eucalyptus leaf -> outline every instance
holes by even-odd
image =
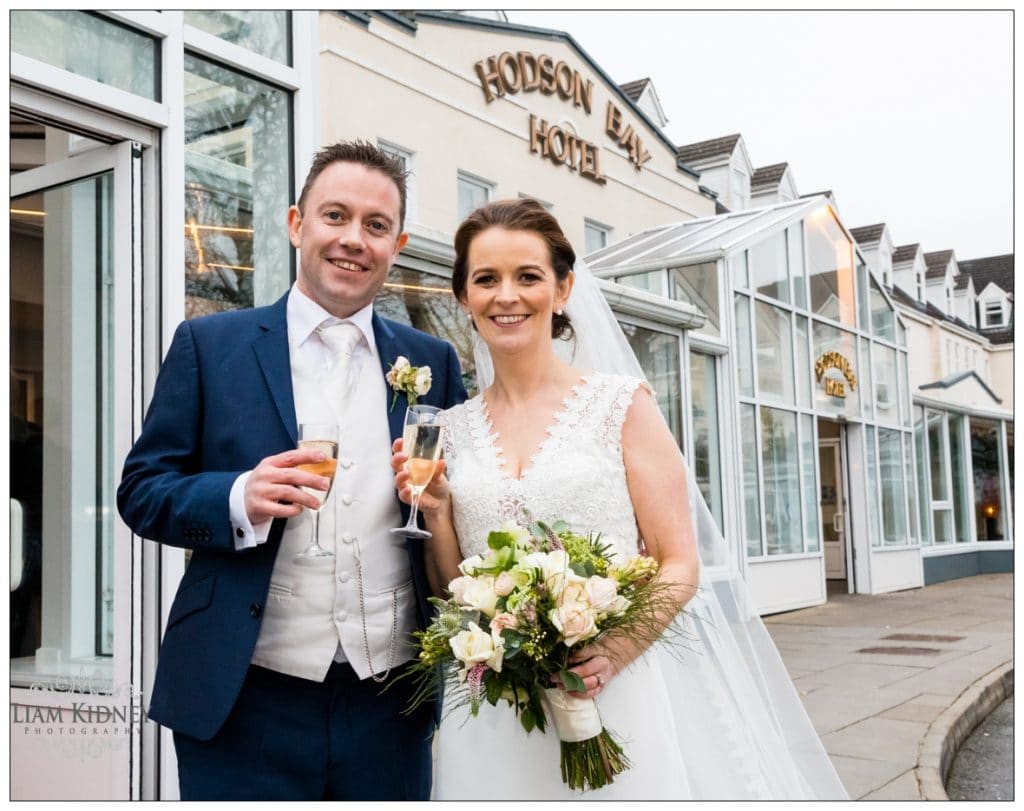
[[[579,675],[572,671],[566,670],[560,670],[559,676],[566,690],[570,692],[586,692],[585,682]]]

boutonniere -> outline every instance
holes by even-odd
[[[389,411],[393,411],[399,394],[404,392],[410,405],[416,405],[417,397],[424,396],[429,392],[432,381],[431,370],[429,366],[412,366],[407,358],[403,356],[398,356],[394,363],[390,364],[390,369],[386,376],[386,380],[394,390],[394,394]]]

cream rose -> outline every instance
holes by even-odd
[[[586,580],[584,588],[586,595],[586,602],[599,614],[618,614],[625,610],[629,601],[617,594],[617,583],[613,579],[594,575]]]
[[[502,571],[495,580],[494,587],[496,594],[501,597],[508,596],[514,590],[517,584],[516,580],[511,573],[507,571]]]
[[[479,611],[488,617],[492,617],[496,613],[498,595],[495,591],[494,584],[494,578],[490,576],[469,577],[458,578],[457,581],[465,581],[458,584],[460,596],[456,598],[461,605]]]
[[[490,621],[490,625],[492,634],[496,634],[500,637],[501,632],[506,629],[517,629],[519,626],[519,622],[515,615],[507,612],[501,612],[496,614]]]
[[[484,631],[475,623],[470,623],[469,628],[452,637],[449,641],[450,646],[456,658],[466,666],[459,676],[464,678],[467,670],[477,664],[485,664],[500,673],[504,650],[503,646],[496,646],[493,635]]]
[[[580,642],[595,636],[598,630],[596,625],[594,612],[585,605],[578,603],[567,603],[558,606],[549,613],[549,619],[562,635],[567,646],[572,646]]]

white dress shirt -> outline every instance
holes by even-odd
[[[357,380],[364,360],[375,351],[375,340],[372,325],[372,303],[345,319],[338,319],[300,291],[296,283],[292,285],[286,305],[287,328],[290,357],[309,369],[326,372],[333,359],[330,351],[317,332],[317,328],[347,321],[359,328],[362,337],[353,350],[349,368],[350,379]],[[253,547],[266,541],[272,524],[272,518],[254,525],[250,521],[244,505],[244,489],[251,471],[246,471],[235,480],[229,495],[230,517],[236,549],[240,550]],[[317,391],[306,391],[309,385],[293,378],[293,393],[297,424],[314,421],[315,409],[322,399]]]

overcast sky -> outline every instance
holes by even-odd
[[[851,228],[886,221],[896,245],[920,242],[925,252],[952,248],[960,260],[1012,252],[1012,12],[908,11],[904,12],[602,11],[507,11],[510,22],[568,31],[617,84],[650,76],[669,122],[665,134],[678,145],[741,132],[755,167],[788,161],[800,194],[832,189],[844,223]]]

